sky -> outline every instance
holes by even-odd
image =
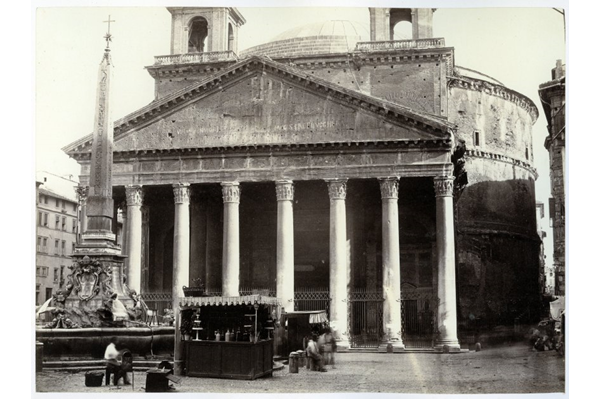
[[[114,121],[148,104],[154,97],[154,81],[144,68],[153,64],[154,56],[170,54],[171,15],[165,7],[38,7],[35,13],[35,49],[36,107],[35,152],[36,170],[45,170],[60,175],[78,177],[79,165],[64,154],[61,148],[93,131],[97,70],[104,51],[108,16],[116,22],[111,22],[113,74],[111,85],[111,111]],[[557,59],[566,60],[564,23],[562,14],[551,8],[473,8],[473,2],[466,2],[472,8],[438,8],[434,14],[433,37],[443,37],[447,46],[455,48],[455,65],[476,70],[497,79],[508,87],[527,96],[537,105],[540,115],[533,128],[534,146],[534,163],[539,175],[536,185],[536,199],[547,204],[550,196],[548,153],[542,145],[547,134],[546,121],[537,91],[540,84],[549,80]],[[369,12],[362,2],[352,7],[242,7],[247,4],[231,2],[248,21],[239,30],[239,50],[265,43],[286,30],[311,23],[335,19],[354,21],[369,29]],[[545,245],[549,262],[553,251],[548,217],[541,221],[541,227],[549,233]]]

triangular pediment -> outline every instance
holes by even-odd
[[[207,79],[157,101],[115,122],[114,151],[119,152],[147,150],[158,150],[252,146],[265,146],[392,141],[422,141],[451,142],[450,124],[443,118],[422,114],[305,74],[301,70],[263,58],[253,57]],[[91,141],[90,137],[67,146],[64,150],[71,154],[89,151]]]

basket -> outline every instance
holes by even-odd
[[[183,289],[185,297],[203,297],[205,291],[203,287],[191,287],[183,286],[182,290]]]
[[[95,371],[85,372],[85,386],[90,387],[97,387],[102,386],[102,384],[104,376],[104,372]]]

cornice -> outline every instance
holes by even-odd
[[[457,228],[457,235],[487,235],[508,236],[514,238],[525,239],[537,243],[541,242],[541,240],[537,234],[538,233],[527,234],[527,233],[510,230],[510,228],[516,228],[516,225],[508,225],[503,229],[499,229],[481,228],[474,225],[472,226],[464,226],[464,224],[459,221]],[[489,221],[484,223],[489,224]]]
[[[501,85],[496,84],[475,78],[463,76],[448,76],[448,87],[450,88],[455,87],[484,93],[507,100],[526,110],[532,116],[532,123],[535,123],[539,116],[539,112],[537,107],[531,99],[520,93]]]
[[[219,155],[225,153],[274,153],[307,152],[322,152],[346,150],[349,152],[357,149],[366,150],[379,150],[403,148],[409,151],[413,149],[423,150],[428,149],[432,150],[439,149],[450,151],[452,147],[452,139],[430,139],[426,140],[386,140],[378,141],[305,143],[301,144],[268,144],[258,145],[224,146],[205,148],[150,149],[122,151],[114,151],[114,158],[115,162],[122,158],[159,155],[173,156],[192,155]],[[78,161],[91,160],[91,152],[88,150],[70,153],[71,157]]]
[[[533,166],[533,165],[517,159],[500,154],[469,149],[465,153],[466,157],[476,158],[489,159],[496,161],[503,162],[526,169],[528,171],[533,175],[536,180],[539,176],[536,169]]]
[[[545,82],[539,85],[539,89],[540,91],[551,88],[561,88],[564,90],[566,80],[564,76],[559,79],[556,79],[551,81]]]

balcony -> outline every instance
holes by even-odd
[[[445,38],[428,38],[426,39],[400,40],[388,41],[364,42],[360,42],[356,44],[355,51],[369,52],[374,51],[402,50],[405,49],[420,49],[441,48],[445,47]]]
[[[190,53],[173,55],[155,56],[155,61],[153,66],[177,65],[184,64],[209,63],[219,62],[238,61],[238,56],[232,51],[223,51],[221,52]]]

